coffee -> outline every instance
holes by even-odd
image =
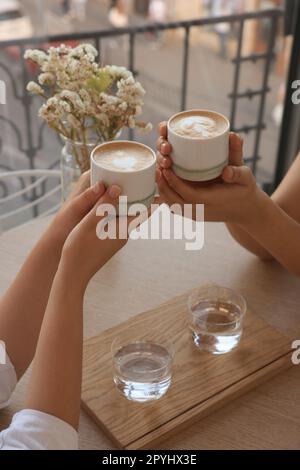
[[[170,123],[170,127],[176,134],[186,138],[197,139],[206,139],[213,138],[220,135],[225,132],[228,125],[226,120],[219,114],[206,111],[200,111],[196,112],[190,112],[178,114]]]
[[[172,160],[172,168],[176,175],[188,181],[207,181],[212,180],[220,176],[224,168],[228,164],[229,142],[229,136],[230,124],[227,118],[221,114],[210,110],[196,109],[181,112],[171,117],[168,122],[168,140],[172,148],[171,156]]]
[[[101,144],[94,149],[91,155],[91,184],[94,185],[98,181],[102,181],[106,187],[113,185],[118,185],[122,190],[122,196],[126,196],[126,201],[119,201],[119,205],[117,209],[117,213],[130,213],[131,208],[138,204],[144,208],[149,208],[153,201],[156,189],[155,184],[156,154],[152,149],[143,144],[130,141],[116,141]]]
[[[142,170],[152,165],[153,165],[153,153],[145,147],[137,144],[123,143],[115,142],[101,147],[95,152],[94,157],[95,162],[105,169],[120,172],[132,172]]]

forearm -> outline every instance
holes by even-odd
[[[82,360],[83,324],[83,300],[85,288],[83,283],[76,283],[73,273],[68,273],[62,262],[55,277],[44,319],[34,361],[32,375],[30,382],[26,404],[27,408],[39,410],[57,417],[68,423],[77,429],[78,425],[80,405],[81,389]]]
[[[226,223],[227,227],[229,231],[232,236],[239,244],[258,257],[263,260],[272,260],[273,256],[259,243],[248,233],[240,226],[236,224],[230,223]]]
[[[261,191],[259,191],[257,200],[252,214],[249,218],[245,217],[240,226],[242,230],[261,246],[275,259],[289,270],[300,277],[300,224],[292,218],[277,205],[274,201]]]
[[[63,245],[63,240],[52,229],[48,229],[41,239],[30,254],[10,287],[4,295],[0,302],[0,340],[4,341],[6,345],[7,351],[15,367],[18,378],[21,377],[33,359],[40,330],[48,300],[51,287],[59,262]]]

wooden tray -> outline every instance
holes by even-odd
[[[188,293],[176,298],[157,308],[139,315],[95,337],[85,341],[84,348],[82,402],[84,408],[118,447],[126,449],[150,448],[158,441],[203,417],[261,383],[291,365],[291,341],[254,314],[247,312],[244,334],[238,349],[224,355],[215,356],[199,352],[193,344],[187,325],[186,304]],[[112,377],[111,343],[124,327],[133,326],[142,332],[155,326],[161,331],[167,331],[174,344],[176,353],[173,371],[173,380],[171,388],[161,400],[145,404],[138,404],[130,402],[121,396],[115,388]]]

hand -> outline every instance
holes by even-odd
[[[96,203],[94,195],[91,192],[86,195],[90,200],[90,205],[93,205],[92,209],[74,229],[68,237],[64,245],[62,256],[61,265],[65,271],[75,278],[80,284],[84,288],[95,273],[118,251],[127,243],[128,237],[128,233],[126,229],[125,239],[120,239],[118,231],[116,233],[116,237],[99,239],[97,233],[97,225],[107,219],[102,216],[98,216],[97,212],[101,205],[108,204],[115,206],[117,205],[121,194],[121,188],[115,185],[111,187],[103,194],[103,186],[100,182],[98,189],[101,198]],[[132,218],[124,218],[127,227]],[[120,220],[117,216],[116,220],[117,226]]]
[[[73,229],[91,209],[97,200],[90,195],[96,194],[94,196],[99,198],[105,191],[105,188],[103,184],[99,187],[99,191],[98,195],[91,190],[90,185],[90,170],[82,174],[73,191],[56,215],[48,229],[53,239],[60,241],[63,244],[70,233]]]
[[[229,156],[229,165],[224,169],[221,177],[214,181],[203,183],[199,183],[189,182],[179,178],[172,170],[172,162],[170,156],[172,149],[167,140],[167,128],[166,123],[161,123],[159,129],[160,136],[157,142],[157,160],[158,164],[157,173],[157,182],[160,193],[160,202],[164,202],[169,205],[176,204],[205,204],[205,220],[210,221],[220,221],[230,223],[242,223],[245,218],[248,220],[255,215],[257,202],[262,199],[262,191],[257,187],[256,182],[251,170],[243,164],[243,140],[237,135],[233,133],[230,134]],[[193,209],[193,218],[197,217],[195,207]]]

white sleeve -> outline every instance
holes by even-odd
[[[15,370],[7,354],[6,355],[5,364],[0,364],[0,409],[4,408],[9,404],[10,398],[14,390],[17,383],[17,378]]]
[[[25,409],[15,414],[9,428],[0,433],[0,450],[78,450],[78,434],[72,426],[58,418],[48,414],[35,410]]]

